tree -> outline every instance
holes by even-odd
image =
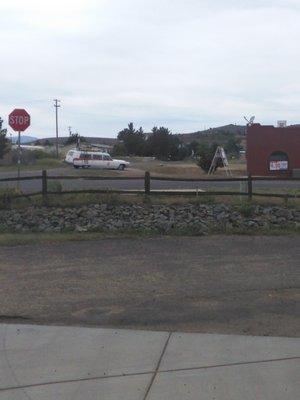
[[[181,160],[187,156],[187,151],[180,140],[178,136],[172,135],[171,131],[167,128],[163,127],[154,127],[151,133],[146,142],[146,146],[145,150],[146,154],[150,156],[154,156],[160,159],[167,160]]]
[[[118,139],[123,142],[125,149],[127,155],[143,155],[144,151],[145,141],[145,135],[141,126],[139,130],[135,130],[132,122],[131,122],[127,125],[129,126],[118,133]]]
[[[77,144],[81,142],[86,142],[86,139],[78,134],[79,133],[71,133],[68,138],[65,142],[64,144],[67,145],[73,144]]]
[[[227,141],[224,148],[227,154],[238,158],[240,156],[240,152],[243,148],[241,145],[241,139],[236,137],[232,134],[231,134],[227,140]]]
[[[208,173],[209,170],[213,160],[218,144],[216,143],[211,144],[205,143],[200,143],[197,149],[197,159],[198,157],[197,165],[203,170]],[[219,167],[222,167],[222,163],[221,160],[219,160],[214,171]]]
[[[127,154],[126,149],[124,143],[118,143],[113,146],[112,155],[116,157],[126,156]]]
[[[3,159],[4,155],[9,151],[8,141],[9,142],[6,136],[7,134],[7,129],[3,129],[2,127],[3,125],[3,121],[0,116],[0,159]]]
[[[51,146],[51,142],[47,139],[45,139],[43,143],[44,146]]]
[[[190,155],[194,157],[197,153],[198,145],[199,147],[199,142],[198,142],[195,140],[193,140],[193,141],[189,143],[187,147],[190,154]]]

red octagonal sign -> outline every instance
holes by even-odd
[[[30,116],[25,109],[14,109],[9,115],[9,124],[11,128],[15,131],[25,131],[30,125]]]

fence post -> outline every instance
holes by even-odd
[[[47,205],[47,172],[48,171],[44,170],[42,172],[42,192],[43,204],[46,205]]]
[[[251,201],[252,199],[252,177],[250,173],[248,175],[248,200]]]
[[[145,195],[150,195],[150,189],[151,191],[150,184],[151,178],[150,176],[150,172],[148,171],[146,171],[145,174],[144,187],[145,191]]]

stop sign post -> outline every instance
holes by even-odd
[[[30,125],[30,116],[25,109],[14,109],[9,115],[9,120],[8,118],[9,125],[13,130],[18,132],[18,179],[20,176],[20,164],[21,160],[20,155],[20,133],[26,130]]]

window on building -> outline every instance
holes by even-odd
[[[269,167],[270,171],[287,171],[288,169],[288,157],[286,153],[279,151],[275,152],[274,152],[270,155],[269,162]]]

